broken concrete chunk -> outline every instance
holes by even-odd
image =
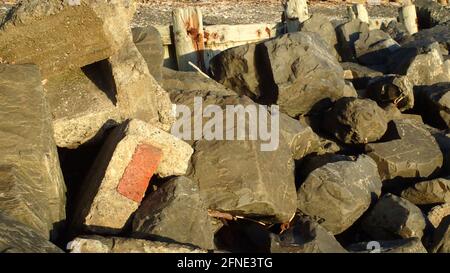
[[[427,251],[419,238],[407,238],[409,239],[404,239],[385,241],[378,241],[364,242],[351,245],[347,247],[347,251],[358,253],[427,253]]]
[[[355,161],[341,161],[327,164],[312,171],[298,190],[297,201],[298,208],[301,212],[318,220],[322,226],[334,234],[338,234],[344,231],[350,227],[369,207],[373,198],[381,194],[381,182],[375,162],[367,156],[362,155]]]
[[[329,105],[329,103],[343,96],[345,85],[342,68],[330,51],[329,46],[320,38],[319,34],[310,32],[298,32],[284,35],[268,41],[264,42],[264,51],[268,58],[268,64],[272,72],[274,83],[273,87],[266,90],[280,107],[280,111],[285,113],[294,118],[302,114],[308,113],[312,109],[319,109]]]
[[[0,181],[0,210],[5,214],[35,229],[38,233],[47,238],[52,230],[56,231],[56,224],[65,220],[65,186],[58,159],[57,149],[53,137],[53,130],[50,111],[41,82],[41,77],[38,67],[33,65],[14,65],[0,64],[0,127]]]
[[[117,51],[130,32],[129,25],[135,10],[135,6],[131,1],[121,0],[112,2],[100,1],[82,0],[80,5],[70,5],[70,1],[50,0],[46,1],[34,0],[26,0],[20,2],[2,24],[0,30],[0,57],[7,62],[16,64],[33,63],[39,66],[44,77],[59,73],[65,70],[79,68],[110,57]]]
[[[63,251],[49,241],[44,236],[28,226],[14,220],[4,214],[0,212],[0,253],[63,253]]]
[[[214,249],[214,234],[217,228],[213,226],[206,206],[200,195],[200,192],[197,184],[188,178],[184,177],[178,177],[166,182],[154,192],[147,196],[135,214],[133,221],[133,235],[142,238],[154,236],[175,242],[197,246],[204,249]]]
[[[426,225],[425,218],[421,210],[416,206],[407,200],[389,193],[380,198],[374,207],[363,220],[362,225],[363,230],[375,240],[392,240],[400,238],[414,238],[412,237],[422,238],[424,229]]]
[[[368,32],[364,32],[360,34],[359,39],[355,43],[355,50],[356,56],[358,60],[361,64],[370,65],[374,65],[385,64],[388,60],[389,56],[401,46],[394,40],[388,34],[381,30],[376,29]]]
[[[144,27],[136,27],[132,29],[133,41],[136,45],[139,51],[145,60],[147,64],[150,73],[159,83],[162,79],[162,69],[164,58],[164,49],[162,40],[161,35],[155,27],[151,26]]]
[[[351,81],[356,89],[365,89],[370,81],[372,79],[376,77],[383,76],[383,73],[372,69],[368,67],[360,65],[356,63],[349,62],[340,63],[344,70],[344,72],[347,72],[348,76],[347,80],[351,80]]]
[[[439,178],[427,181],[420,182],[402,191],[401,196],[411,202],[417,205],[436,204],[450,202],[450,180],[443,178]]]
[[[382,180],[392,179],[398,177],[420,177],[424,178],[428,177],[439,170],[442,166],[443,162],[443,156],[439,146],[433,136],[416,121],[408,119],[403,119],[399,120],[393,120],[398,138],[390,141],[379,143],[366,144],[366,150],[369,156],[377,162],[378,167]]]
[[[189,246],[173,243],[162,242],[145,240],[128,238],[91,236],[76,237],[74,240],[68,243],[67,248],[71,253],[207,253],[207,251]]]
[[[374,101],[367,99],[361,99],[346,97],[337,101],[331,110],[326,115],[323,120],[322,128],[332,134],[338,139],[347,144],[362,144],[376,141],[380,139],[385,133],[387,129],[387,125],[388,121],[385,114],[385,111],[377,105]]]
[[[380,106],[385,106],[389,104],[394,104],[400,111],[404,111],[410,109],[414,106],[414,98],[413,85],[407,76],[391,75],[387,75],[375,78],[371,81],[369,83],[367,87],[367,96],[371,99],[377,102]]]
[[[174,175],[181,175],[185,173],[188,166],[188,162],[193,151],[189,145],[169,134],[140,120],[131,120],[114,129],[108,137],[101,150],[85,181],[77,201],[78,207],[73,224],[74,228],[84,227],[94,231],[111,234],[115,234],[121,231],[132,213],[135,212],[143,198],[150,180],[154,173],[163,177]]]
[[[413,2],[415,3],[420,28],[430,28],[445,22],[450,21],[450,9],[434,1],[430,0],[417,0]]]
[[[317,223],[307,218],[300,218],[297,222],[281,235],[272,235],[271,246],[271,252],[274,253],[345,253],[347,252],[340,244],[330,232]]]

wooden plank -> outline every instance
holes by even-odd
[[[191,71],[195,69],[189,64],[190,61],[205,71],[204,52],[204,32],[201,9],[189,7],[184,9],[178,8],[173,11],[173,30],[178,70],[183,71]]]
[[[280,30],[277,28],[278,24],[250,24],[246,25],[220,25],[206,26],[204,31],[205,35],[205,41],[207,47],[212,46],[223,44],[227,44],[246,43],[258,41],[275,37]]]

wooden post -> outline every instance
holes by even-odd
[[[174,38],[178,68],[179,71],[192,71],[195,69],[188,63],[191,62],[204,71],[206,70],[204,60],[204,51],[205,47],[204,40],[204,31],[203,27],[202,14],[200,8],[185,8],[187,9],[178,8],[173,11],[173,28]]]
[[[366,23],[369,24],[369,16],[367,10],[363,4],[354,4],[351,8],[351,12],[355,15],[353,16],[355,17],[361,21]],[[354,19],[352,18],[351,18],[349,19]],[[350,11],[349,12],[350,14]]]
[[[399,15],[399,21],[404,24],[404,25],[406,29],[410,35],[417,33],[418,31],[417,17],[415,5],[411,4],[404,6],[400,8]]]
[[[300,24],[310,18],[309,17],[309,16],[307,0],[286,0],[288,1],[284,3],[284,18],[286,23],[287,31],[288,32],[295,32],[299,30],[299,28]]]

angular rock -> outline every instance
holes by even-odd
[[[41,82],[41,77],[38,67],[33,65],[14,65],[0,64],[0,127],[0,210],[5,214],[24,224],[28,225],[47,239],[50,234],[51,230],[56,237],[57,224],[65,220],[65,186],[59,163],[57,150],[53,136],[53,130],[49,106]]]
[[[64,252],[50,242],[44,237],[28,226],[16,221],[9,217],[3,214],[3,211],[0,215],[0,253],[60,253]]]
[[[450,216],[448,216],[444,218],[435,232],[433,236],[433,242],[431,248],[431,252],[434,253],[450,253]]]
[[[407,200],[389,193],[380,198],[373,208],[363,220],[362,225],[362,229],[374,239],[377,240],[392,240],[400,238],[414,238],[412,237],[422,238],[426,224],[424,215],[420,209],[412,203]]]
[[[347,252],[340,244],[330,232],[317,223],[309,219],[301,218],[301,219],[281,235],[273,235],[271,242],[271,252],[274,253],[345,253]]]
[[[339,52],[343,61],[347,62],[356,61],[355,54],[355,43],[359,38],[361,33],[367,33],[369,30],[369,26],[367,23],[363,22],[358,19],[355,19],[340,25],[336,28],[337,37],[339,44]]]
[[[260,68],[258,71],[259,62],[263,59],[256,53],[260,51],[260,45],[253,43],[227,49],[216,56],[211,60],[210,65],[211,72],[215,80],[241,95],[246,95],[253,99],[257,99],[262,95],[264,77],[261,77]]]
[[[411,82],[408,77],[404,76],[392,75],[386,75],[381,77],[376,78],[369,82],[367,89],[367,96],[371,99],[377,102],[380,106],[385,106],[389,104],[394,104],[400,111],[404,111],[410,109],[414,106],[414,97],[413,86]]]
[[[351,245],[347,247],[347,250],[351,252],[362,253],[427,253],[427,251],[419,238],[410,238],[406,239],[403,239],[387,241],[365,242]]]
[[[413,3],[415,4],[420,28],[430,28],[439,24],[444,23],[450,20],[450,9],[434,1],[430,0],[417,0]]]
[[[162,79],[162,69],[164,58],[164,49],[162,39],[160,34],[156,28],[152,26],[147,26],[145,27],[136,27],[132,29],[133,41],[146,62],[150,73],[159,83]]]
[[[348,62],[343,62],[345,63],[340,63],[344,71],[348,71],[349,77],[345,79],[351,80],[353,84],[356,89],[365,89],[372,78],[378,77],[383,75],[383,73],[372,69],[368,67],[360,65],[356,63]]]
[[[418,108],[423,114],[424,118],[428,123],[441,128],[450,128],[450,82],[445,83],[439,83],[429,86],[424,86],[415,89],[415,94],[417,97],[419,102]]]
[[[391,74],[406,75],[414,86],[421,85],[430,85],[441,82],[446,82],[450,81],[450,66],[444,63],[444,59],[440,50],[439,44],[436,42],[425,46],[410,44],[412,45],[404,45],[389,57],[389,69]],[[430,69],[431,66],[434,69]]]
[[[310,18],[300,24],[300,31],[314,32],[320,35],[324,41],[326,41],[331,48],[331,51],[338,60],[340,57],[337,51],[338,43],[335,28],[332,24],[328,19],[328,18],[320,14],[312,14]]]
[[[420,182],[402,191],[401,196],[405,199],[417,205],[437,204],[442,203],[450,202],[450,180],[443,178],[438,178],[428,181]]]
[[[341,161],[327,164],[312,171],[298,190],[297,203],[298,209],[303,213],[307,215],[318,219],[322,226],[334,234],[338,234],[349,228],[369,207],[373,198],[381,194],[381,183],[375,162],[367,156],[362,155],[355,161]]]
[[[188,178],[184,177],[178,177],[166,182],[154,192],[147,196],[135,214],[132,228],[134,235],[143,238],[150,236],[154,236],[175,242],[197,246],[204,249],[214,249],[214,234],[216,230],[209,217],[207,208],[204,202],[200,196],[200,192],[197,184]]]
[[[398,43],[402,43],[402,42],[410,37],[409,33],[408,32],[403,24],[395,20],[391,20],[388,24],[383,22],[380,29],[388,34],[393,39]]]
[[[264,50],[268,57],[268,64],[271,68],[274,81],[274,88],[268,89],[268,91],[280,106],[280,111],[285,113],[294,118],[302,114],[308,113],[312,109],[318,109],[343,96],[345,84],[343,77],[343,71],[341,67],[334,56],[330,53],[329,46],[322,40],[318,34],[309,32],[298,32],[284,35],[275,39],[264,42]]]
[[[385,115],[384,110],[377,105],[374,101],[366,99],[359,99],[346,97],[338,100],[323,120],[322,128],[332,134],[338,139],[347,144],[363,144],[379,140],[385,133],[387,129],[387,125],[388,121]]]
[[[68,243],[67,248],[70,253],[207,253],[207,251],[189,246],[173,243],[162,242],[145,240],[128,238],[91,236],[76,237],[74,240]]]
[[[376,29],[368,32],[364,32],[360,34],[359,39],[355,43],[355,50],[356,56],[358,60],[361,64],[370,65],[374,65],[385,64],[388,60],[389,56],[401,46],[394,40],[388,34],[381,30]]]
[[[130,31],[128,27],[135,10],[135,4],[128,0],[121,0],[112,2],[84,0],[78,2],[53,0],[44,1],[36,0],[24,0],[15,7],[5,21],[0,24],[0,58],[7,62],[19,64],[33,63],[39,65],[44,78],[68,69],[75,69],[107,58],[113,55],[123,43]]]
[[[169,134],[140,120],[131,120],[114,129],[108,137],[95,161],[84,182],[84,186],[79,194],[77,202],[77,210],[74,218],[73,227],[78,228],[82,227],[97,232],[115,234],[121,231],[132,213],[135,212],[143,198],[152,176],[157,173],[162,177],[173,175],[181,175],[186,172],[192,149],[188,144]]]
[[[442,54],[448,53],[450,50],[450,21],[445,22],[447,23],[442,23],[431,28],[427,29],[420,30],[419,32],[405,40],[403,43],[408,44],[429,45],[437,41],[440,45]]]
[[[442,167],[443,161],[443,156],[438,144],[432,135],[417,121],[406,119],[400,120],[393,120],[396,129],[397,139],[380,143],[372,143],[366,145],[366,150],[369,156],[374,159],[377,164],[382,180],[392,179],[398,177],[408,178],[419,177],[426,178],[436,172]]]
[[[433,226],[434,228],[438,228],[438,227],[444,218],[450,215],[450,203],[444,203],[446,204],[439,205],[432,208],[429,212],[427,216],[428,220]]]

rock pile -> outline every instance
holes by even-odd
[[[447,9],[441,9],[436,2],[416,0],[421,31],[410,37],[399,22],[374,29],[357,18],[335,24],[315,15],[300,24],[299,31],[224,50],[211,60],[209,78],[200,73],[176,71],[163,67],[164,50],[160,33],[152,26],[129,29],[130,22],[135,10],[134,0],[98,1],[23,0],[16,6],[0,25],[0,157],[0,252],[30,252],[117,253],[121,252],[166,253],[246,252],[313,253],[375,252],[400,253],[450,251],[450,163],[449,117],[450,65]]]

